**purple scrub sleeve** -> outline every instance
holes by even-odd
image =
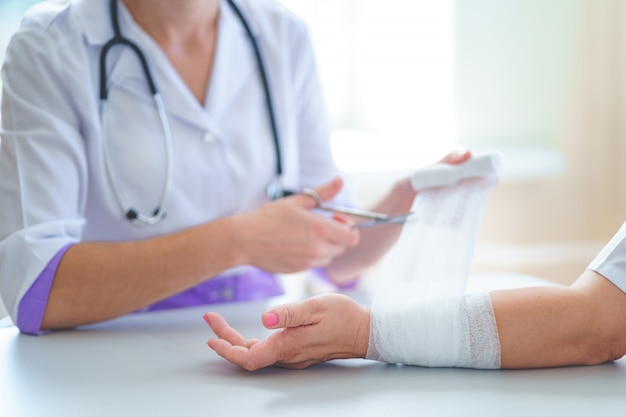
[[[46,266],[42,272],[20,301],[18,309],[17,322],[17,326],[22,333],[37,335],[42,333],[40,329],[47,302],[56,271],[62,258],[66,252],[73,244],[68,244],[59,250]]]

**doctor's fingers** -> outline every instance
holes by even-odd
[[[291,236],[292,244],[300,245],[313,257],[323,256],[327,254],[336,256],[348,248],[358,245],[360,238],[360,232],[358,228],[354,228],[345,222],[321,216],[311,212],[305,212],[298,216],[290,219],[285,219],[282,225],[285,236]]]
[[[339,177],[335,177],[330,181],[312,190],[317,197],[315,198],[308,194],[297,194],[289,198],[297,201],[300,206],[309,209],[318,207],[320,202],[324,203],[331,200],[340,192],[343,187],[343,180]],[[317,200],[318,197],[320,201]]]
[[[464,162],[471,157],[471,152],[468,150],[457,150],[449,153],[440,160],[439,163],[458,164]]]
[[[284,273],[290,273],[297,272],[317,267],[327,266],[337,257],[345,253],[348,246],[335,244],[324,242],[316,242],[318,243],[304,245],[300,250],[296,248],[288,248],[277,255],[276,263],[283,264],[284,268],[280,270]]]
[[[360,238],[360,232],[358,228],[351,227],[350,222],[342,215],[337,214],[329,219],[323,217],[319,219],[323,222],[318,233],[320,236],[325,237],[328,242],[332,244],[348,247],[352,247],[358,245]]]

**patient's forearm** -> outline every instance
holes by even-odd
[[[601,363],[619,358],[626,353],[626,295],[609,281],[593,271],[586,271],[571,287],[542,287],[495,291],[491,295],[500,340],[502,368],[519,368],[542,367]]]

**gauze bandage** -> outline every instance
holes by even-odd
[[[427,366],[446,366],[484,368],[498,368],[500,364],[499,342],[491,300],[488,294],[464,295],[480,220],[489,193],[497,182],[501,164],[500,154],[492,152],[474,156],[460,165],[436,164],[416,172],[412,177],[412,184],[418,192],[412,207],[413,215],[407,221],[397,243],[385,260],[385,273],[375,289],[372,310],[370,340],[367,357],[388,362]]]

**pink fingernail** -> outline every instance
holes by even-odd
[[[205,321],[209,326],[211,325],[210,320],[207,315],[203,315],[203,318]]]
[[[276,313],[269,313],[265,315],[265,324],[267,327],[271,327],[275,326],[278,322],[278,317]]]

